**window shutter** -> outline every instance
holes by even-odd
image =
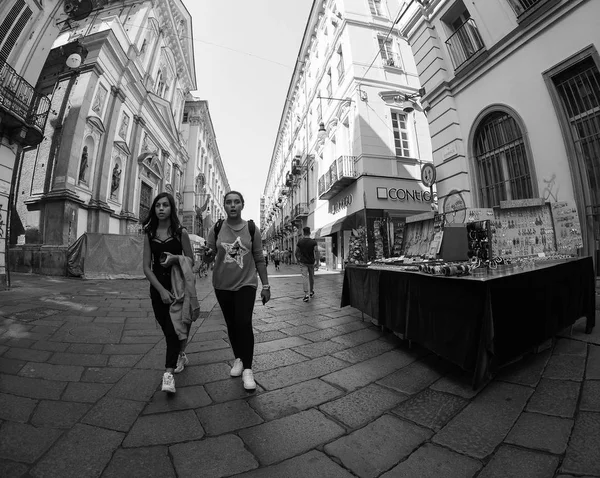
[[[5,19],[0,26],[0,60],[7,60],[24,29],[28,21],[32,17],[32,12],[30,8],[26,6],[24,0],[17,0],[15,4]]]

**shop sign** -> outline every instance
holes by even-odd
[[[406,201],[411,200],[417,202],[421,202],[430,203],[432,200],[432,196],[430,191],[415,190],[411,190],[400,188],[393,188],[377,187],[377,199],[390,199],[394,201]]]
[[[340,200],[336,202],[329,205],[329,213],[331,214],[335,214],[351,205],[353,201],[353,197],[351,193],[350,195],[346,196]]]

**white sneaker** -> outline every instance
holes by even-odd
[[[230,371],[230,376],[233,377],[238,377],[242,375],[243,368],[243,364],[241,360],[242,359],[236,358],[232,367]]]
[[[175,382],[173,374],[168,372],[165,372],[163,376],[162,387],[162,391],[170,393],[176,393]]]
[[[256,388],[256,384],[253,375],[253,371],[250,369],[244,369],[243,372],[242,377],[244,389],[249,390],[255,390]]]
[[[188,365],[189,361],[185,353],[181,353],[183,354],[179,355],[176,368],[174,369],[174,373],[179,373],[183,371],[186,365]]]

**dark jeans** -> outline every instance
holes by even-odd
[[[254,337],[252,325],[252,317],[255,299],[256,299],[256,289],[250,286],[246,286],[236,291],[221,290],[215,289],[215,294],[224,316],[226,322],[230,343],[235,357],[241,359],[243,363],[244,369],[252,367],[254,344]]]
[[[157,290],[151,287],[151,297],[153,310],[157,321],[161,327],[166,341],[166,351],[165,368],[176,368],[178,358],[180,350],[180,341],[174,329],[172,321],[169,313],[170,305],[162,302],[160,295]]]

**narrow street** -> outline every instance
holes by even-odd
[[[583,334],[583,320],[561,335],[548,348],[513,364],[477,392],[470,388],[470,376],[416,345],[407,343],[373,325],[359,310],[339,307],[343,274],[318,272],[315,298],[305,304],[297,266],[282,266],[278,273],[269,265],[273,299],[265,307],[257,300],[254,314],[256,393],[246,393],[239,378],[228,377],[232,357],[225,326],[208,277],[197,282],[202,314],[192,329],[192,338],[187,350],[190,363],[176,378],[177,393],[172,397],[160,391],[165,349],[163,334],[155,325],[145,280],[115,280],[95,281],[11,273],[12,289],[0,293],[0,476],[15,478],[23,476],[72,478],[105,477],[377,477],[442,478],[465,477],[600,477],[600,328],[590,335]]]

